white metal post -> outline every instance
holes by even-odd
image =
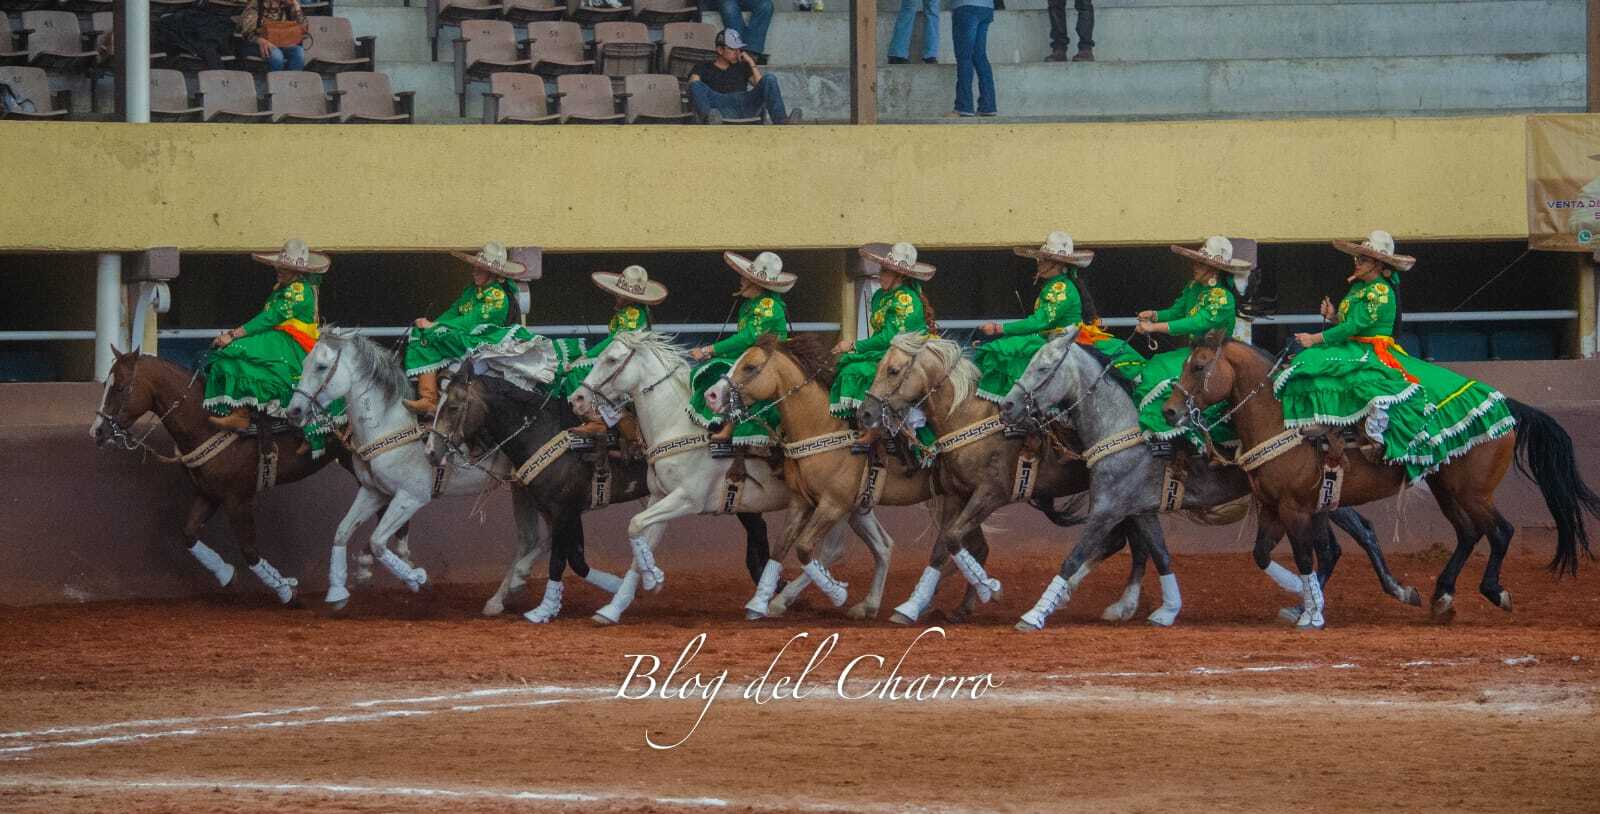
[[[126,0],[125,5],[122,70],[124,78],[126,121],[132,123],[148,123],[150,119],[149,103],[150,29],[150,0]]]
[[[121,255],[113,253],[105,253],[98,256],[96,283],[95,344],[95,379],[101,381],[105,380],[113,363],[112,345],[126,345],[126,338],[122,335],[123,319],[123,290],[121,278]]]

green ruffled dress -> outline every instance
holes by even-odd
[[[608,336],[589,348],[583,338],[567,338],[554,341],[562,367],[562,372],[557,379],[559,383],[558,397],[567,398],[578,390],[598,356],[606,350],[615,335],[622,331],[647,330],[652,324],[650,312],[647,306],[635,303],[627,303],[618,309],[608,322]]]
[[[760,296],[745,299],[740,306],[737,332],[712,345],[712,357],[695,368],[692,374],[692,392],[689,408],[698,424],[708,427],[722,419],[705,404],[705,391],[716,384],[742,354],[765,335],[772,334],[783,340],[789,336],[789,327],[784,300],[776,292],[763,291]],[[748,418],[735,426],[731,442],[737,445],[764,446],[773,442],[768,429],[777,427],[779,420],[774,401],[767,400],[744,405]]]
[[[1034,311],[1029,317],[1003,324],[1003,337],[986,343],[977,349],[974,360],[981,373],[976,395],[994,402],[1001,402],[1027,369],[1034,355],[1051,339],[1073,325],[1082,325],[1082,295],[1071,271],[1047,279],[1034,304]],[[1083,325],[1080,329],[1079,342],[1100,351],[1111,359],[1113,372],[1131,382],[1136,380],[1146,360],[1123,340],[1106,335],[1095,326]]]
[[[474,284],[467,286],[457,300],[441,314],[428,329],[411,327],[406,346],[404,364],[407,376],[412,378],[453,365],[479,346],[486,344],[496,344],[515,331],[532,336],[523,327],[509,324],[510,307],[508,298],[515,295],[509,283],[496,278],[481,286]]]
[[[879,363],[896,336],[901,333],[927,333],[928,329],[920,289],[920,281],[906,278],[894,289],[880,289],[874,293],[870,303],[869,337],[857,341],[850,350],[840,356],[837,362],[837,374],[830,390],[830,411],[837,417],[851,419],[874,381]],[[915,435],[921,449],[915,450],[925,466],[932,462],[936,438],[931,428],[925,425],[917,428]]]
[[[1162,413],[1164,403],[1179,378],[1190,352],[1189,348],[1180,348],[1157,354],[1147,361],[1135,385],[1134,395],[1139,408],[1139,425],[1148,438],[1160,440],[1183,437],[1197,449],[1204,449],[1205,437],[1198,427],[1173,428]],[[1236,298],[1234,290],[1225,278],[1213,283],[1190,281],[1172,306],[1156,312],[1155,321],[1168,323],[1169,334],[1175,336],[1198,336],[1217,329],[1233,331],[1236,319]],[[1237,434],[1229,424],[1212,427],[1210,435],[1214,445],[1237,442]],[[1229,408],[1225,400],[1203,410],[1204,420],[1209,424],[1217,421]]]

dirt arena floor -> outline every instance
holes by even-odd
[[[1058,553],[998,551],[991,563],[1007,590],[964,625],[931,618],[945,633],[846,620],[815,593],[785,619],[746,623],[739,612],[751,586],[737,565],[669,570],[665,592],[641,597],[622,626],[600,630],[587,621],[602,595],[570,578],[564,617],[549,627],[476,616],[490,586],[405,594],[380,581],[339,617],[235,593],[197,600],[0,609],[0,811],[585,811],[1170,811],[1393,810],[1594,811],[1600,751],[1600,563],[1559,584],[1544,570],[1549,543],[1524,530],[1505,573],[1517,610],[1507,615],[1476,596],[1482,553],[1464,571],[1456,621],[1446,628],[1380,594],[1360,552],[1350,550],[1329,590],[1329,630],[1303,634],[1274,620],[1283,598],[1242,554],[1179,557],[1185,608],[1176,628],[1154,629],[1141,620],[1160,597],[1151,575],[1138,621],[1113,626],[1097,617],[1118,594],[1127,558],[1113,558],[1042,633],[1020,634],[1010,627],[1050,578]],[[705,647],[647,700],[616,697],[637,653],[661,657],[660,680],[698,633]],[[1428,594],[1443,552],[1394,557],[1396,574]],[[901,552],[888,586],[889,608],[908,595],[926,551]],[[856,595],[868,576],[862,556],[841,569]],[[726,682],[708,704],[692,674],[710,683],[725,670]],[[835,632],[838,644],[805,673],[820,640]],[[906,699],[907,681],[926,674],[922,700]],[[959,587],[948,580],[936,606],[953,607]],[[883,683],[898,661],[899,692],[888,698]],[[927,697],[939,677],[950,677],[937,698]]]

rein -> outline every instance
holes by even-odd
[[[868,391],[867,398],[879,403],[885,418],[883,427],[892,434],[899,434],[905,427],[905,423],[912,411],[920,409],[928,400],[948,383],[955,367],[960,363],[959,357],[955,363],[943,371],[943,375],[937,384],[926,389],[922,396],[902,409],[895,409],[887,402]],[[893,392],[897,392],[901,383],[915,367],[917,361],[928,348],[925,343],[911,358],[903,372],[897,377]],[[893,426],[889,425],[892,416]]]
[[[321,404],[319,399],[321,394],[337,373],[342,359],[342,355],[345,348],[342,344],[336,351],[335,358],[329,370],[313,393],[307,393],[297,385],[293,393],[299,395],[305,395],[313,411],[326,414],[326,408]]]
[[[1205,435],[1209,444],[1212,430],[1228,421],[1252,399],[1271,383],[1273,377],[1288,358],[1293,344],[1289,343],[1275,358],[1273,364],[1260,382],[1247,395],[1232,406],[1215,421],[1209,423],[1205,422],[1202,410],[1195,395],[1181,385],[1181,377],[1172,384],[1184,396],[1185,406],[1185,415],[1176,426],[1193,426]],[[1202,394],[1208,388],[1210,378],[1222,353],[1223,346],[1219,346],[1213,358],[1207,365],[1202,377],[1201,388]]]
[[[782,440],[783,436],[781,428],[774,428],[760,416],[746,415],[744,408],[746,397],[739,383],[735,382],[732,377],[735,367],[730,367],[729,371],[720,378],[728,384],[729,395],[726,420],[736,423],[747,420],[753,420],[760,424],[769,434]],[[790,387],[772,401],[773,410],[788,398],[797,393],[807,385],[813,383],[821,368],[811,374],[803,377],[801,381]],[[768,357],[752,372],[745,379],[746,384],[761,375],[779,352],[774,349],[767,351]]]
[[[184,387],[180,396],[164,411],[157,416],[158,422],[136,438],[130,428],[126,427],[115,417],[100,409],[96,409],[96,416],[109,425],[113,442],[119,447],[128,451],[143,450],[155,456],[160,462],[172,464],[184,463],[184,457],[174,441],[174,454],[169,456],[152,447],[147,440],[155,431],[157,425],[164,426],[165,420],[185,402],[202,372],[204,365],[197,365],[189,380]],[[134,364],[134,379],[136,376],[140,357],[136,357]]]

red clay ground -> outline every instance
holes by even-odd
[[[1113,559],[1040,634],[1011,630],[1056,567],[1058,554],[997,551],[992,566],[1007,592],[968,622],[918,644],[899,671],[909,677],[991,673],[1000,686],[978,699],[839,700],[833,678],[858,654],[898,659],[919,630],[849,621],[814,598],[782,620],[747,624],[739,612],[751,586],[736,566],[669,570],[666,591],[639,599],[624,626],[597,630],[586,619],[602,597],[571,580],[563,619],[550,627],[474,616],[490,589],[361,594],[345,618],[280,609],[254,597],[0,609],[0,810],[271,811],[573,810],[976,811],[1385,809],[1592,811],[1600,750],[1600,596],[1592,566],[1580,580],[1556,583],[1543,569],[1548,543],[1525,531],[1504,577],[1518,608],[1508,616],[1475,595],[1483,557],[1469,563],[1450,628],[1379,594],[1359,552],[1350,551],[1329,591],[1329,630],[1304,635],[1273,621],[1282,598],[1241,554],[1180,557],[1185,612],[1173,630],[1097,621],[1119,590],[1127,559]],[[616,700],[634,653],[656,654],[669,663],[701,631],[709,638],[688,672],[728,672],[727,685],[684,745],[662,752],[645,744],[682,739],[706,705],[702,699]],[[780,661],[773,677],[800,674],[819,637],[839,631],[842,641],[805,682],[808,697],[755,703],[740,694],[798,631],[811,632]],[[1396,574],[1428,594],[1443,555],[1396,556]],[[902,551],[886,593],[890,608],[908,594],[926,552]],[[868,663],[845,691],[860,694],[889,670]],[[842,571],[857,593],[867,577],[860,557]],[[937,606],[952,607],[957,590],[948,582]],[[1157,588],[1147,580],[1144,614]]]

